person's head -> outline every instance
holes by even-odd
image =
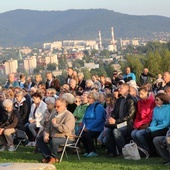
[[[79,81],[83,80],[84,76],[85,75],[81,72],[79,73],[78,73],[77,77],[78,75],[78,79]]]
[[[8,76],[8,79],[10,83],[13,83],[15,80],[15,75],[12,73],[11,72]]]
[[[100,77],[100,81],[102,85],[104,85],[106,81],[106,77],[103,75],[101,76]]]
[[[101,103],[104,103],[105,101],[105,96],[106,96],[104,92],[100,92],[98,93],[99,95],[99,99],[97,100]]]
[[[14,98],[14,94],[13,90],[9,89],[7,89],[5,95],[6,99],[10,99],[13,100]]]
[[[170,100],[170,89],[169,85],[166,89],[165,87],[165,91],[164,89],[166,95],[167,95],[169,102]]]
[[[139,93],[140,98],[143,100],[148,98],[148,94],[149,94],[148,90],[146,86],[141,86],[143,87],[140,87],[138,91]]]
[[[46,79],[50,81],[51,80],[53,79],[53,76],[51,72],[47,72],[46,75]]]
[[[35,87],[31,87],[30,92],[31,97],[36,91],[37,93],[37,88]]]
[[[98,92],[96,92],[90,91],[87,98],[88,98],[88,102],[89,104],[93,104],[96,100],[97,102],[99,98],[99,96]]]
[[[78,94],[75,98],[75,102],[78,107],[81,103],[81,96],[78,96]]]
[[[84,92],[82,96],[81,97],[82,102],[83,104],[87,104],[88,102],[88,96],[89,92]]]
[[[93,86],[94,85],[92,80],[91,79],[87,79],[89,80],[86,80],[85,86],[87,87],[85,88],[92,88]]]
[[[155,97],[155,101],[156,105],[160,107],[161,105],[165,104],[169,104],[169,101],[167,95],[164,93],[158,93]]]
[[[72,76],[73,74],[73,70],[74,72],[73,68],[69,67],[67,70],[67,74],[68,76]]]
[[[165,83],[168,83],[170,80],[170,72],[166,71],[168,72],[164,72],[163,79]]]
[[[138,92],[137,88],[130,86],[129,87],[129,94],[132,96],[136,97],[138,94]]]
[[[126,74],[130,74],[131,72],[131,71],[130,67],[126,67],[126,72],[125,70]]]
[[[22,74],[20,74],[20,80],[21,82],[25,82],[26,80],[26,75]]]
[[[53,97],[47,97],[45,100],[46,105],[47,103],[47,109],[51,110],[55,108],[55,98]]]
[[[61,113],[67,109],[67,103],[65,99],[63,98],[59,98],[61,97],[57,98],[55,103],[56,111],[59,113]]]
[[[148,68],[144,68],[143,72],[146,76],[149,72]]]
[[[125,97],[126,96],[129,94],[129,85],[125,83],[123,83],[119,88],[119,94]]]
[[[24,95],[23,91],[20,91],[15,94],[15,98],[17,102],[21,102],[21,101],[24,96]]]
[[[119,71],[115,70],[113,72],[113,78],[119,77],[118,76],[118,72]]]
[[[42,81],[42,77],[41,74],[36,74],[35,77],[35,81],[37,82],[41,82]]]
[[[75,79],[71,79],[69,83],[69,85],[71,89],[75,89],[77,84],[76,80]]]
[[[0,101],[4,101],[6,99],[5,94],[5,92],[1,91],[0,92]]]
[[[13,103],[11,99],[5,99],[3,102],[3,106],[5,110],[9,113],[12,112],[13,108]]]
[[[65,101],[69,104],[73,104],[75,101],[75,97],[70,93],[65,93],[60,97],[66,100]]]
[[[108,106],[114,106],[114,105],[116,101],[116,97],[115,99],[114,94],[110,93],[111,94],[107,94],[105,98],[106,104]]]
[[[117,99],[119,98],[119,90],[117,89],[116,88],[113,92],[114,97]]]
[[[108,83],[107,83],[104,88],[104,90],[105,94],[112,93],[112,84]]]
[[[53,96],[52,89],[53,88],[49,88],[47,89],[46,90],[46,97],[52,97]]]
[[[39,92],[35,92],[32,96],[32,98],[33,102],[37,105],[40,104],[41,100],[42,100],[42,96]]]

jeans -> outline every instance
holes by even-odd
[[[57,158],[58,146],[65,143],[66,139],[67,138],[60,138],[62,137],[58,138],[57,137],[55,138],[50,138],[50,139],[49,143],[44,142],[44,136],[39,136],[37,139],[37,143],[40,150],[42,154],[45,158],[50,157],[52,157]],[[49,145],[51,146],[48,146]]]
[[[146,142],[145,138],[145,134],[147,133],[145,129],[138,130],[136,129],[132,131],[131,136],[135,143],[140,147],[144,149],[149,152],[149,148]]]
[[[113,153],[111,154],[117,155],[116,145],[117,146],[118,146],[119,153],[122,153],[122,149],[126,143],[125,140],[126,137],[128,137],[128,132],[127,127],[123,127],[119,129],[115,128],[114,129],[108,128],[106,135],[107,140],[106,138],[107,144],[106,142],[108,153],[108,154]]]
[[[155,137],[153,141],[154,144],[158,152],[162,158],[166,161],[170,162],[170,154],[168,150],[166,150],[168,149],[162,146],[163,145],[163,141],[165,141],[165,136],[157,136],[159,137]]]

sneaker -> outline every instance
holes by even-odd
[[[8,149],[8,151],[12,152],[15,151],[15,148],[12,144]]]
[[[2,152],[6,150],[7,148],[8,147],[3,145],[0,149],[0,152]]]
[[[36,142],[30,142],[25,146],[33,146],[33,148],[36,144]]]
[[[94,152],[90,152],[87,156],[88,157],[94,157],[98,156],[98,154]]]
[[[84,153],[83,156],[86,157],[88,157],[86,156],[90,153]]]

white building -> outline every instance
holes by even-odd
[[[31,56],[33,57],[28,57],[25,59],[24,60],[24,67],[26,71],[30,74],[32,74],[34,70],[37,66],[37,61],[36,56]]]
[[[11,59],[5,62],[4,64],[5,70],[5,74],[7,75],[11,73],[17,73],[18,65],[18,61],[17,60],[13,60],[11,57]]]

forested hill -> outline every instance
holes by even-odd
[[[102,38],[111,38],[111,27],[113,26],[115,30],[115,38],[136,37],[148,37],[153,35],[153,32],[170,32],[170,18],[166,17],[158,16],[140,16],[128,15],[115,12],[110,10],[100,9],[90,9],[88,10],[78,10],[56,11],[45,11],[23,10],[16,10],[3,13],[0,14],[0,46],[4,46],[29,45],[37,43],[46,42],[50,42],[59,40],[74,39],[92,39],[96,40],[98,36],[98,31],[101,30],[102,34]]]

